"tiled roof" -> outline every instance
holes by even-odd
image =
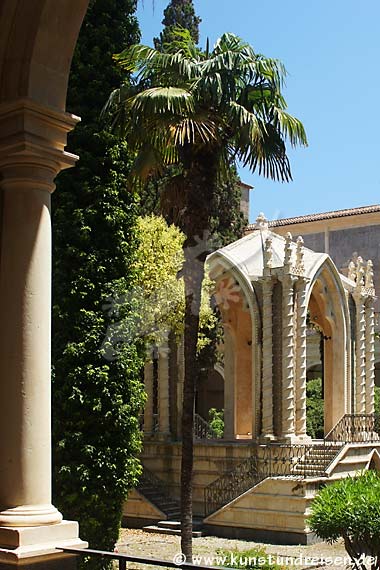
[[[380,205],[373,205],[356,208],[353,208],[307,215],[269,221],[269,227],[277,227],[309,222],[332,219],[356,215],[360,215],[378,212],[380,212]],[[246,227],[248,231],[253,230],[255,224],[250,224]]]

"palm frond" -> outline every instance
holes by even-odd
[[[150,117],[167,114],[182,116],[187,115],[195,111],[193,95],[185,89],[174,87],[154,87],[145,90],[134,97],[131,109],[134,115],[143,117],[146,116]]]
[[[307,146],[307,139],[305,130],[302,123],[296,118],[286,112],[282,109],[275,107],[273,107],[271,111],[273,116],[273,123],[275,127],[284,134],[284,137],[288,139],[293,147],[297,145]]]
[[[217,140],[217,130],[214,122],[206,116],[198,115],[194,115],[194,116],[186,118],[177,123],[172,125],[170,129],[171,134],[174,145],[184,146],[186,144],[193,144],[200,140],[204,144],[206,145]]]

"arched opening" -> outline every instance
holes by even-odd
[[[319,438],[328,433],[346,412],[345,403],[347,399],[346,364],[346,321],[343,308],[345,300],[334,274],[329,266],[324,264],[314,278],[311,287],[308,306],[310,323],[314,331],[308,343],[308,350],[312,353],[311,357],[314,361],[313,365],[309,367],[307,377],[308,381],[309,417],[314,415],[314,424],[317,428]],[[316,426],[320,418],[323,407],[323,431]],[[314,403],[309,400],[314,398]],[[316,437],[315,433],[309,434]]]
[[[224,380],[223,401],[225,430],[224,439],[251,439],[256,436],[255,431],[256,406],[254,377],[255,369],[255,358],[253,346],[253,332],[251,310],[244,289],[236,279],[229,274],[225,274],[222,278],[218,280],[216,298],[222,319],[224,334],[223,350],[224,354]],[[215,390],[214,396],[215,401],[221,400],[221,381],[220,374],[214,374]],[[234,295],[227,299],[223,292],[231,290],[232,285],[234,289]]]
[[[215,409],[221,412],[224,408],[224,380],[223,371],[219,365],[213,369],[208,371],[207,375],[203,376],[200,380],[197,386],[196,403],[196,413],[209,422],[209,413],[211,409]]]

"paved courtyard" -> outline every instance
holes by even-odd
[[[196,563],[208,565],[213,561],[215,566],[218,561],[212,559],[220,548],[224,551],[245,551],[258,548],[263,549],[282,565],[287,567],[296,569],[309,568],[314,570],[318,568],[342,569],[347,566],[345,559],[347,555],[342,542],[330,545],[323,542],[307,546],[294,546],[272,545],[243,540],[236,540],[207,536],[194,539],[193,546]],[[118,547],[119,553],[126,553],[137,556],[151,557],[169,560],[173,560],[174,556],[180,552],[180,537],[146,533],[141,530],[129,529],[122,529]],[[137,568],[136,564],[129,563],[129,570]]]

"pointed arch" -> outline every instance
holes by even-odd
[[[349,325],[349,318],[346,294],[342,280],[336,267],[329,256],[324,256],[312,269],[309,273],[309,281],[307,289],[307,299],[309,310],[315,313],[310,315],[310,319],[319,325],[323,332],[324,338],[324,367],[323,371],[324,385],[324,428],[326,434],[339,421],[342,416],[350,411],[351,389],[348,371],[348,361],[350,348]]]

